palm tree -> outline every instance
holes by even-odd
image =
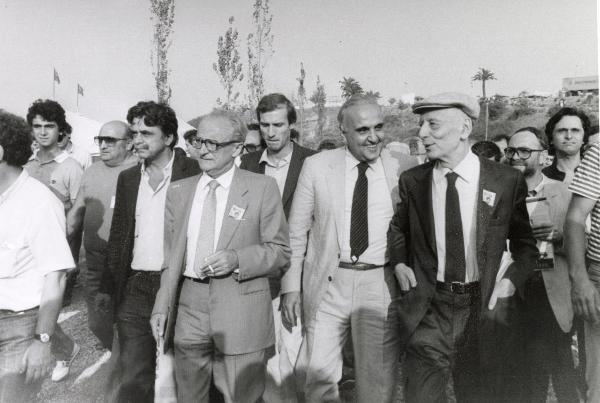
[[[486,97],[486,89],[485,85],[486,81],[491,80],[496,80],[494,73],[490,70],[480,67],[476,74],[472,77],[471,81],[481,81],[482,83],[482,90],[483,98],[485,101]]]
[[[343,77],[341,81],[338,82],[342,85],[340,87],[342,91],[342,96],[345,100],[356,94],[363,94],[364,90],[357,80],[352,77]]]

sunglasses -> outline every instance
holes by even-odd
[[[95,144],[99,146],[104,142],[105,144],[109,146],[113,146],[119,141],[126,141],[129,139],[120,139],[112,137],[106,136],[95,136],[94,139]]]

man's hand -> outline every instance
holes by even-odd
[[[112,306],[112,298],[110,294],[102,293],[98,293],[94,298],[94,303],[96,310],[106,313],[110,311]]]
[[[401,290],[405,292],[410,291],[411,288],[415,288],[417,286],[417,282],[414,273],[412,269],[403,263],[400,263],[395,266],[394,271],[396,278],[399,283]]]
[[[50,348],[50,343],[43,343],[35,339],[29,346],[23,357],[19,373],[26,373],[26,383],[31,383],[40,380],[51,372],[55,361]]]
[[[159,339],[162,339],[164,336],[164,332],[166,321],[166,314],[156,313],[151,316],[150,323],[151,328],[153,336],[156,342],[159,343]]]
[[[291,328],[296,326],[301,315],[301,299],[300,292],[296,291],[286,293],[281,296],[281,302],[282,322],[284,326],[289,331],[291,331]]]
[[[493,291],[488,305],[488,309],[492,310],[495,308],[498,298],[505,298],[513,296],[516,290],[514,285],[508,278],[502,278],[496,285]]]
[[[571,294],[572,301],[575,314],[582,316],[587,321],[594,323],[600,322],[600,294],[588,277],[581,277],[580,279],[572,281]]]
[[[221,277],[229,274],[239,267],[239,262],[237,253],[233,250],[228,249],[218,251],[211,255],[205,258],[203,264],[200,268],[200,273],[196,273],[201,277]]]
[[[532,227],[533,235],[536,239],[541,241],[560,242],[562,239],[562,234],[557,230],[553,224],[543,224],[537,225],[533,224]]]

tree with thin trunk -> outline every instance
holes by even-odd
[[[313,93],[309,99],[314,105],[313,107],[318,116],[317,123],[317,137],[320,141],[323,135],[323,131],[326,121],[325,111],[326,99],[326,94],[324,84],[320,83],[320,78],[318,75],[317,78],[316,87]]]
[[[299,136],[300,140],[303,140],[303,134],[304,112],[304,106],[306,98],[306,94],[304,84],[305,76],[305,72],[302,61],[301,63],[300,76],[296,79],[299,83],[298,90],[298,104],[299,108],[300,122],[299,121],[300,127]]]
[[[151,53],[151,63],[153,67],[153,74],[157,91],[157,99],[159,103],[168,104],[172,93],[171,87],[168,82],[170,71],[168,67],[168,51],[172,43],[170,36],[173,31],[175,0],[150,0],[151,19],[154,23],[153,47]]]
[[[234,93],[234,87],[237,81],[241,82],[244,78],[242,71],[243,65],[240,61],[238,31],[233,25],[234,17],[229,17],[229,26],[224,36],[219,36],[217,44],[217,54],[218,58],[216,63],[213,63],[213,69],[217,74],[225,91],[226,96],[224,104],[218,97],[217,104],[226,109],[232,109],[239,95],[239,91]]]
[[[339,81],[342,93],[342,97],[347,100],[349,98],[353,95],[358,94],[363,94],[364,90],[357,80],[352,77],[343,77],[341,81]]]
[[[484,100],[487,99],[486,94],[486,81],[492,80],[496,80],[494,73],[490,70],[480,67],[476,74],[472,77],[471,81],[481,81],[482,83],[482,96]]]
[[[250,107],[257,104],[264,94],[265,85],[264,80],[264,71],[267,61],[273,54],[273,41],[274,37],[271,33],[271,29],[273,16],[270,11],[269,6],[269,0],[254,0],[252,19],[254,27],[254,32],[247,35],[248,67],[248,101]]]

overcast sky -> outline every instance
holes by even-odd
[[[364,88],[381,92],[384,101],[404,93],[423,95],[450,90],[479,95],[480,85],[469,80],[479,67],[491,69],[498,79],[488,83],[488,94],[517,95],[521,90],[555,92],[560,89],[562,77],[597,75],[598,45],[596,23],[596,2],[592,0],[452,0],[271,0],[275,52],[266,69],[266,90],[288,95],[296,91],[300,65],[303,60],[307,75],[305,83],[308,94],[312,93],[319,74],[328,95],[340,97],[339,81],[344,75],[356,78]],[[0,70],[0,107],[24,116],[29,105],[35,98],[52,96],[52,66],[60,74],[61,84],[56,86],[56,97],[67,109],[76,110],[76,82],[84,88],[85,96],[80,99],[80,114],[97,120],[124,119],[129,106],[142,99],[154,99],[156,95],[150,62],[152,30],[148,0],[0,0],[0,52],[2,59]],[[247,63],[245,39],[251,28],[252,0],[176,0],[173,42],[169,56],[173,94],[171,102],[179,117],[188,120],[211,110],[217,97],[224,97],[224,92],[211,66],[216,58],[217,37],[225,32],[229,16],[233,16],[240,32],[242,60]],[[245,91],[245,81],[238,90]]]

